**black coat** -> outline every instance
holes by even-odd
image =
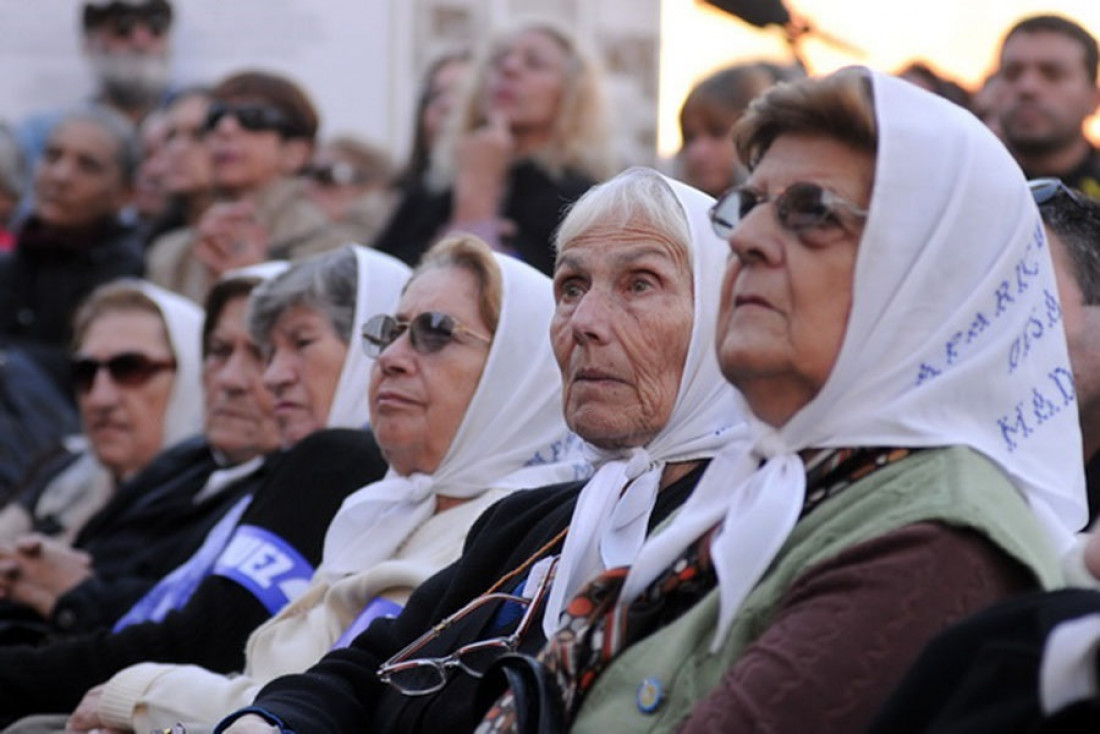
[[[516,225],[516,235],[503,243],[521,259],[546,274],[552,274],[554,261],[552,237],[567,207],[593,185],[594,181],[583,175],[567,171],[560,177],[554,177],[532,161],[526,160],[515,164],[511,169],[501,215]],[[373,245],[415,267],[422,254],[444,233],[440,230],[452,219],[452,189],[433,193],[421,184],[410,187]]]
[[[216,574],[205,577],[182,608],[168,613],[163,621],[135,624],[115,633],[100,631],[40,647],[0,648],[0,725],[31,713],[70,713],[90,687],[100,684],[125,667],[144,661],[198,665],[223,674],[243,669],[245,642],[253,630],[271,615],[263,601],[231,577]],[[236,526],[248,525],[279,537],[315,568],[320,562],[326,528],[345,497],[356,489],[383,476],[387,468],[369,432],[329,429],[310,436],[279,457]]]
[[[70,390],[67,361],[72,334],[71,323],[76,308],[95,287],[122,276],[141,276],[144,268],[141,245],[135,228],[114,220],[109,221],[80,235],[68,234],[60,236],[47,230],[32,215],[21,229],[13,252],[0,255],[0,345],[21,346],[45,368],[66,393]]]
[[[409,697],[380,682],[375,674],[377,667],[431,627],[489,589],[499,578],[520,566],[541,548],[544,556],[561,552],[562,539],[542,549],[567,527],[584,481],[515,493],[490,507],[471,528],[461,559],[424,582],[411,597],[397,618],[377,620],[346,649],[332,652],[305,674],[278,678],[263,689],[253,704],[299,732],[433,732],[445,730],[452,734],[474,730],[495,693],[479,689],[479,681],[461,672],[450,678],[446,686],[436,694]],[[466,643],[509,634],[518,620],[510,619],[503,629],[494,625],[501,604],[491,603],[464,618],[418,652],[417,657],[441,657]],[[660,492],[649,523],[651,530],[685,501],[703,473],[702,466]],[[534,654],[544,643],[540,608],[527,636],[521,642],[519,650]],[[526,578],[522,574],[502,590],[511,591]]]

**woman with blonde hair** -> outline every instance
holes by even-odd
[[[496,250],[515,255],[543,272],[551,272],[554,258],[549,239],[566,205],[613,172],[600,73],[596,64],[568,32],[544,21],[526,21],[489,44],[474,61],[466,87],[437,143],[425,183],[410,189],[375,245],[407,262],[414,262],[440,234],[456,229],[478,234]]]

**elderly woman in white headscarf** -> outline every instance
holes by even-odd
[[[355,344],[368,317],[393,310],[410,272],[406,265],[388,255],[350,243],[340,249],[302,261],[258,288],[250,301],[249,330],[268,362],[263,380],[273,395],[275,415],[284,448],[288,448],[320,428],[364,428],[369,420],[367,395],[365,388],[372,361]]]
[[[261,686],[277,676],[303,671],[331,649],[347,646],[375,617],[397,615],[412,589],[458,557],[466,531],[483,510],[513,490],[571,480],[590,471],[560,416],[560,382],[545,334],[554,306],[549,279],[515,259],[493,254],[484,243],[466,235],[443,240],[429,251],[404,290],[394,315],[389,309],[365,322],[363,352],[375,357],[369,387],[372,432],[391,467],[387,476],[347,497],[326,534],[323,561],[308,591],[250,636],[243,675],[226,676],[194,667],[147,663],[123,670],[82,707],[92,718],[76,717],[80,729],[102,724],[141,731],[182,722],[209,726],[234,709],[247,705]]]
[[[32,530],[67,542],[73,539],[85,522],[110,500],[118,484],[133,477],[162,450],[200,432],[202,413],[200,370],[202,310],[190,301],[144,281],[124,279],[104,285],[92,292],[75,315],[73,379],[84,435],[69,442],[70,460],[45,480],[27,486],[22,496],[0,511],[0,541],[10,541]]]
[[[472,728],[484,713],[485,702],[475,695],[488,665],[508,650],[536,651],[545,640],[543,619],[557,615],[557,604],[590,574],[631,561],[649,531],[668,518],[691,492],[708,462],[742,426],[732,389],[725,383],[712,356],[720,277],[726,255],[707,218],[712,198],[646,169],[631,169],[583,196],[566,217],[557,236],[558,254],[553,287],[557,308],[550,326],[551,343],[562,375],[566,423],[586,442],[599,468],[591,480],[517,493],[491,508],[476,524],[460,561],[422,584],[397,619],[377,621],[346,650],[333,652],[307,674],[276,680],[262,690],[251,708],[237,714],[226,732],[271,731],[272,724],[301,731],[436,731],[445,726],[463,731]]]
[[[1013,594],[1059,583],[1057,556],[1085,520],[1085,497],[1074,394],[1052,265],[1040,219],[1021,173],[998,141],[968,113],[907,83],[862,68],[768,91],[734,130],[752,177],[718,201],[711,218],[733,252],[724,281],[717,339],[719,363],[751,412],[750,437],[714,460],[691,498],[670,524],[646,543],[620,585],[603,591],[604,606],[589,616],[578,611],[543,652],[574,730],[862,731],[917,652],[935,633],[967,613]]]

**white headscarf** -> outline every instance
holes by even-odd
[[[716,324],[721,283],[729,248],[714,232],[707,213],[715,201],[707,195],[680,182],[664,178],[678,200],[689,227],[694,316],[689,346],[675,404],[667,424],[647,445],[616,454],[594,450],[602,465],[578,498],[542,622],[547,636],[555,632],[561,611],[585,581],[607,568],[631,564],[645,539],[649,518],[656,500],[661,475],[667,463],[691,461],[714,456],[736,435],[742,435],[744,425],[743,412],[736,402],[736,391],[724,380],[714,357]]]
[[[549,278],[513,258],[497,255],[503,278],[503,298],[500,318],[477,389],[446,454],[435,474],[400,476],[391,469],[385,478],[360,489],[346,499],[327,531],[322,568],[331,578],[353,573],[390,557],[411,533],[436,511],[436,495],[469,499],[491,488],[522,489],[587,477],[589,469],[578,449],[580,443],[568,432],[561,415],[561,380],[547,336],[554,305]]]
[[[851,312],[842,348],[830,376],[816,397],[777,431],[754,419],[751,452],[737,446],[715,459],[676,519],[644,547],[624,584],[621,603],[629,603],[691,543],[721,519],[724,525],[711,546],[720,584],[721,606],[714,646],[719,645],[741,603],[766,570],[796,522],[805,493],[805,467],[795,452],[808,447],[907,446],[969,446],[997,464],[1018,488],[1049,533],[1055,552],[1063,550],[1086,517],[1080,432],[1052,265],[1041,221],[1022,174],[1001,143],[977,119],[955,105],[891,76],[871,72],[879,140],[871,204],[855,265]]]
[[[362,428],[369,423],[369,407],[367,393],[370,369],[373,361],[365,355],[360,341],[363,323],[378,313],[392,314],[396,308],[405,284],[408,280],[411,271],[404,263],[384,253],[355,244],[344,246],[354,251],[358,267],[357,287],[353,325],[349,340],[347,353],[330,409],[326,426],[330,428]]]
[[[175,378],[164,416],[162,448],[166,448],[201,431],[203,418],[202,361],[202,335],[203,313],[201,308],[186,298],[146,281],[135,281],[135,285],[156,304],[163,318],[170,347],[176,362]]]
[[[125,279],[126,286],[147,296],[154,302],[162,317],[169,346],[176,363],[173,382],[162,420],[162,437],[160,451],[201,432],[203,409],[201,375],[201,336],[203,317],[202,309],[188,299],[148,282],[135,279]],[[35,517],[54,517],[66,528],[65,535],[70,540],[84,523],[111,498],[116,484],[113,474],[101,464],[85,440],[71,442],[83,455],[73,464],[53,479],[37,501],[34,510]]]

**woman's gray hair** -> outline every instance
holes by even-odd
[[[251,338],[266,352],[270,347],[270,332],[275,323],[286,310],[299,305],[315,309],[329,319],[338,337],[347,344],[351,341],[355,314],[358,285],[358,264],[354,247],[347,245],[337,250],[318,255],[296,264],[283,273],[257,287],[250,298],[248,319]]]
[[[684,210],[671,186],[660,174],[650,168],[632,167],[604,183],[594,186],[578,199],[564,218],[553,239],[558,258],[571,242],[596,226],[615,227],[644,225],[682,250],[689,265],[693,261],[690,228]]]

